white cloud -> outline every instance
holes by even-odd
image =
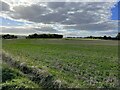
[[[7,3],[8,1],[11,8],[12,6],[12,10],[10,7],[10,11],[8,8],[8,11],[3,13],[3,16],[6,16],[5,15],[10,18],[17,20],[22,20],[34,23],[30,30],[37,31],[41,33],[43,32],[54,33],[62,33],[64,34],[73,33],[77,35],[79,35],[80,34],[75,31],[78,30],[80,31],[78,32],[88,31],[86,32],[94,31],[98,31],[96,32],[102,31],[117,30],[118,26],[116,21],[114,21],[110,20],[111,14],[111,8],[114,6],[115,2],[41,2],[38,0],[23,0],[25,1],[20,0],[16,1],[17,0],[12,0],[12,2],[11,2],[8,0],[6,0]],[[75,30],[74,32],[70,32],[69,29],[71,29]],[[41,23],[44,27],[44,29],[41,29],[41,25],[40,25]],[[23,32],[25,30],[24,28]],[[115,0],[111,0],[113,1]],[[27,28],[26,26],[25,28]],[[20,3],[21,2],[23,3]]]
[[[47,6],[46,3],[38,4],[33,4],[29,6],[21,6],[23,5],[13,7],[14,12],[9,13],[12,18],[19,19],[25,19],[29,21],[45,23],[53,23],[70,24],[83,24],[94,23],[107,20],[109,19],[111,14],[110,10],[112,6],[113,3],[107,2],[108,3],[102,2],[96,2],[76,3],[66,2],[68,3],[60,2],[51,2],[47,3]]]
[[[39,24],[41,25],[37,24],[33,25],[35,24],[31,24],[31,25],[17,26],[1,26],[2,32],[3,33],[17,34],[26,35],[37,33],[41,34],[44,33],[57,33],[61,34],[62,32],[56,29],[54,29],[50,26],[52,25],[45,25]]]

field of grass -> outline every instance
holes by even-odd
[[[43,69],[51,74],[58,80],[65,83],[70,87],[75,88],[114,88],[118,87],[118,43],[117,41],[107,40],[109,41],[103,40],[88,40],[80,39],[82,40],[72,39],[24,39],[19,39],[15,40],[3,40],[2,43],[2,47],[3,51],[4,51],[14,58],[19,61],[27,64],[28,65]]]
[[[23,75],[23,73],[16,69],[11,67],[7,64],[4,62],[2,64],[2,74],[1,72],[2,76],[2,83],[0,83],[0,88],[1,86],[3,90],[12,90],[16,88],[20,89],[29,88],[37,88],[41,87],[39,86],[33,82]]]

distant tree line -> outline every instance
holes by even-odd
[[[82,37],[66,37],[69,38],[84,38]]]
[[[117,33],[119,34],[115,37],[107,36],[106,35],[102,37],[98,37],[92,36],[84,37],[86,38],[95,39],[99,39],[112,40],[120,40],[120,33]]]
[[[111,40],[120,40],[120,32],[119,32],[116,37],[107,36],[103,36],[97,37],[93,36],[83,37],[66,37],[69,38],[87,38],[94,39],[98,39]]]
[[[18,37],[14,35],[5,34],[7,35],[2,35],[2,39],[16,39]]]
[[[63,38],[63,35],[53,34],[35,34],[37,33],[30,35],[26,37],[27,39],[30,38]]]
[[[53,34],[36,34],[36,33],[25,37],[28,39],[31,38],[29,39],[34,38],[63,38],[63,35]],[[120,40],[120,32],[119,32],[116,37],[107,36],[103,36],[102,38],[102,36],[98,37],[93,36],[83,37],[86,38],[95,39],[99,39],[112,40]],[[16,39],[20,37],[13,35],[7,34],[5,35],[0,35],[0,38],[7,39]],[[84,38],[82,37],[66,37],[69,38]]]
[[[89,36],[84,38],[96,39],[105,39],[108,40],[115,39],[117,38],[109,36],[105,36],[101,37],[103,36],[97,37],[93,36]]]

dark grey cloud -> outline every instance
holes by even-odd
[[[93,31],[102,31],[117,30],[118,26],[117,22],[115,21],[110,20],[111,14],[111,7],[112,7],[114,3],[110,2],[48,2],[42,3],[40,2],[36,4],[35,3],[30,5],[22,5],[14,6],[12,11],[8,11],[10,12],[6,14],[13,19],[18,19],[16,20],[23,19],[31,22],[38,23],[48,24],[52,24],[54,25],[51,27],[48,27],[40,28],[37,27],[29,29],[31,30],[30,32],[36,32],[43,33],[41,32],[52,33],[62,33],[72,35],[78,35],[81,33],[76,33],[78,32],[81,32],[83,29],[83,33],[86,29],[86,32]],[[53,26],[58,24],[62,26],[60,27],[64,29],[63,31],[56,29],[55,30]],[[72,31],[68,31],[71,29],[75,30],[74,32]],[[22,31],[21,29],[22,33],[25,29]],[[77,32],[76,32],[76,30],[79,30]],[[7,10],[6,8],[5,10]],[[14,28],[13,30],[15,30]],[[29,31],[28,29],[27,31]],[[108,31],[107,33],[109,33]],[[17,33],[17,30],[16,31]]]
[[[24,19],[29,21],[38,22],[39,22],[40,18],[41,15],[45,14],[50,10],[46,9],[46,7],[35,4],[34,4],[30,6],[22,6],[22,5],[14,7],[13,8],[14,11],[10,14],[10,18],[11,17],[15,19]]]
[[[95,29],[95,30],[100,27],[101,27],[101,30],[103,26],[107,27],[104,29],[109,29],[111,28],[111,24],[107,23],[103,23],[105,22],[109,22],[108,20],[110,17],[111,12],[110,11],[112,4],[109,2],[85,2],[87,3],[80,2],[74,3],[76,2],[47,2],[49,3],[35,4],[28,6],[17,6],[13,8],[14,10],[15,11],[11,13],[10,16],[15,19],[23,19],[34,22],[39,23],[44,23],[48,24],[53,23],[51,24],[57,23],[67,25],[71,25],[76,24],[77,26],[76,28],[77,30],[78,25],[82,27],[84,26],[84,28],[88,30],[87,27],[89,27],[91,29]],[[97,24],[98,22],[104,22],[99,24],[99,25]],[[78,28],[78,29],[82,29],[80,28]],[[108,24],[109,25],[105,25],[107,24]]]
[[[6,3],[2,1],[0,1],[0,11],[9,11],[10,9],[10,8],[9,4]]]
[[[47,3],[47,6],[53,9],[63,8],[65,6],[65,2],[58,2],[60,3],[56,2],[49,2],[51,3]]]
[[[117,30],[118,28],[118,22],[113,21],[115,22],[109,21],[107,22],[93,23],[89,24],[85,24],[81,25],[82,24],[77,24],[74,26],[64,26],[65,29],[70,29],[68,28],[74,29],[83,30],[96,31],[98,30],[99,31],[114,30]]]

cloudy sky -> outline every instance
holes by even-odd
[[[36,33],[40,33],[38,34],[45,33],[53,33],[62,34],[65,36],[91,36],[89,35],[98,36],[104,36],[102,35],[115,36],[118,32],[118,23],[120,19],[118,16],[119,16],[118,9],[118,5],[120,5],[120,3],[118,3],[118,0],[107,0],[104,2],[105,0],[71,0],[71,2],[68,0],[62,0],[62,2],[57,2],[57,0],[52,0],[51,2],[46,0],[36,0],[1,0],[0,3],[0,27],[2,28],[2,32],[0,33],[7,34],[5,33],[21,35],[26,35]]]

